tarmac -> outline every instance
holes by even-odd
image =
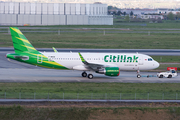
[[[15,68],[1,68],[0,71],[0,82],[99,82],[99,83],[103,82],[107,82],[112,83],[112,82],[125,83],[180,83],[180,76],[178,76],[174,78],[160,78],[156,77],[157,72],[141,72],[141,78],[137,78],[136,76],[136,72],[134,71],[122,71],[120,72],[120,76],[116,77],[109,77],[102,74],[98,74],[94,73],[94,77],[93,79],[89,79],[86,77],[81,77],[81,71],[65,70],[44,69],[33,69]],[[150,77],[147,77],[147,75],[150,75]]]

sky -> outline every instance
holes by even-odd
[[[180,8],[180,0],[0,0],[1,1],[10,2],[8,1],[17,2],[39,2],[44,3],[42,2],[51,3],[89,3],[100,2],[104,4],[108,4],[108,6],[114,6],[120,8],[148,8],[152,9],[161,8],[168,8],[173,9]]]

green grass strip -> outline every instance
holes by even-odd
[[[180,92],[179,85],[180,87],[180,83],[61,83],[57,82],[59,83],[0,83],[0,92],[4,93],[5,92],[13,92],[20,93],[18,92],[29,93],[35,93],[33,92],[40,93],[84,93],[149,93],[154,92],[161,93],[165,92],[176,93]]]

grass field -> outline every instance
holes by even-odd
[[[125,99],[139,100],[144,99],[165,99],[169,100],[171,99],[175,100],[176,99],[180,100],[180,91],[179,87],[180,83],[127,83],[61,83],[57,82],[59,83],[1,83],[0,86],[0,99],[8,98],[11,99],[15,98],[20,99],[112,99],[116,100]]]
[[[14,99],[12,98],[31,99],[112,99],[116,100],[125,99],[134,100],[134,99],[138,100],[145,99],[164,99],[171,100],[180,99],[180,91],[179,87],[180,83],[61,83],[57,82],[59,83],[1,83],[0,86],[0,97],[1,99],[5,98]]]
[[[164,33],[151,34],[149,37],[147,34],[141,33],[109,33],[105,35],[103,35],[103,31],[102,33],[61,33],[59,36],[58,33],[24,33],[24,34],[32,44],[34,47],[39,48],[49,48],[53,47],[60,48],[88,48],[95,49],[93,48],[100,49],[179,49],[180,40],[180,33],[170,33],[162,34]],[[9,34],[5,33],[0,33],[0,47],[11,47],[13,46],[12,42],[11,37]]]
[[[180,25],[180,21],[178,19],[177,21],[173,20],[163,20],[163,22],[161,23],[157,23],[141,22],[129,22],[116,19],[114,19],[114,24],[116,24],[112,27],[118,27],[133,28],[164,28],[175,29],[175,28],[179,29]],[[121,22],[118,22],[119,21]]]
[[[166,63],[164,62],[171,63],[180,63],[180,56],[151,56],[153,59],[161,63]]]
[[[159,84],[153,83],[0,83],[0,91],[1,93],[8,92],[14,92],[19,93],[20,91],[26,93],[35,93],[33,92],[40,93],[84,93],[149,93],[154,92],[161,93],[165,92],[164,93],[170,92],[168,93],[178,93],[180,92],[179,85],[180,87],[180,83],[157,83]]]
[[[53,47],[60,48],[86,48],[95,49],[93,48],[100,49],[180,49],[179,45],[180,43],[180,33],[158,33],[159,32],[166,31],[173,32],[180,32],[180,22],[178,21],[165,21],[162,23],[129,23],[123,22],[125,23],[120,23],[117,25],[83,25],[69,25],[65,26],[61,25],[57,26],[39,26],[40,28],[47,27],[51,29],[25,29],[21,28],[21,30],[26,31],[57,31],[57,32],[51,33],[40,33],[36,32],[30,33],[24,32],[24,35],[27,37],[34,47],[39,48],[49,48]],[[11,47],[13,46],[10,34],[4,33],[0,33],[0,47]],[[117,30],[113,28],[131,29],[129,30],[130,32],[137,31],[142,32],[146,31],[147,33],[106,33],[104,36],[104,32],[103,28],[108,28],[109,28],[108,31],[112,31],[116,32],[118,31],[122,31],[129,32],[126,30]],[[62,32],[58,36],[58,28],[62,31],[75,31],[73,32]],[[148,35],[148,31],[156,31],[157,33],[152,33]],[[84,29],[86,28],[102,28],[102,29],[99,30],[95,29]],[[4,29],[0,28],[0,30],[7,30],[5,29]],[[80,32],[82,31],[88,31],[86,32]],[[100,34],[99,31],[103,31]]]

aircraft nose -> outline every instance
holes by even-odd
[[[157,68],[159,67],[159,63],[156,61],[155,60],[154,67]]]

